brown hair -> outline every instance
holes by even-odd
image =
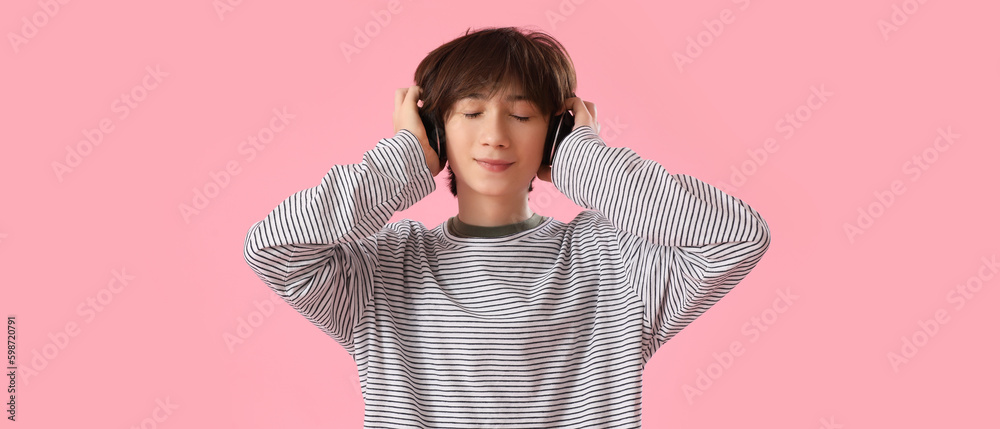
[[[419,64],[414,75],[415,84],[422,88],[422,109],[428,110],[444,123],[450,115],[455,102],[486,87],[490,88],[487,97],[491,99],[497,91],[519,85],[527,98],[538,106],[545,118],[562,109],[564,100],[573,96],[576,89],[576,75],[574,66],[564,46],[553,37],[541,31],[526,30],[516,27],[489,27],[470,33],[471,29],[467,29],[465,34],[431,51]],[[454,173],[449,162],[448,167],[450,192],[457,197],[457,189]],[[529,193],[533,188],[529,182]]]

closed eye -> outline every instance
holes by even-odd
[[[463,114],[466,118],[471,119],[475,118],[482,114],[482,112],[479,112],[475,113],[463,113]],[[510,115],[518,120],[518,121],[522,122],[526,122],[531,118],[529,117],[523,117],[512,115]]]

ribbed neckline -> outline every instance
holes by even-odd
[[[461,221],[457,215],[450,218],[447,223],[448,231],[456,237],[463,238],[479,238],[502,237],[533,229],[549,218],[533,213],[531,217],[523,221],[511,224],[495,226],[479,226],[467,224]]]

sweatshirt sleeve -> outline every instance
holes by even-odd
[[[655,350],[717,302],[747,275],[762,257],[770,243],[769,227],[759,213],[742,201],[696,178],[681,174],[671,174],[654,160],[644,159],[627,147],[608,147],[589,126],[580,126],[568,136],[557,152],[552,165],[553,185],[579,206],[599,212],[613,224],[630,285],[644,306],[644,325],[650,334],[645,345],[648,359]]]
[[[354,354],[353,332],[372,296],[373,284],[379,265],[376,234],[385,227],[395,212],[405,210],[435,189],[435,181],[426,164],[421,145],[411,132],[404,129],[391,138],[380,140],[372,150],[366,151],[360,164],[334,165],[316,186],[295,193],[283,201],[262,220],[250,227],[245,242],[244,256],[251,268],[265,284],[310,321],[341,344],[349,353]]]

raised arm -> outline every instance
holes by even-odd
[[[616,229],[621,254],[628,271],[628,281],[644,305],[644,322],[653,334],[647,341],[647,359],[659,347],[718,301],[749,273],[768,248],[770,240],[769,228],[759,213],[742,201],[696,178],[681,174],[670,174],[658,162],[642,158],[627,147],[608,147],[588,125],[574,129],[556,154],[552,169],[553,183],[563,194],[582,207],[595,210],[607,218]]]
[[[376,234],[385,227],[394,213],[406,209],[434,190],[436,185],[426,163],[422,145],[411,131],[402,128],[392,138],[380,140],[375,147],[365,153],[360,164],[333,165],[317,186],[294,193],[249,229],[245,243],[245,259],[256,274],[285,301],[353,354],[354,348],[352,333],[372,295],[373,278],[379,266]]]

